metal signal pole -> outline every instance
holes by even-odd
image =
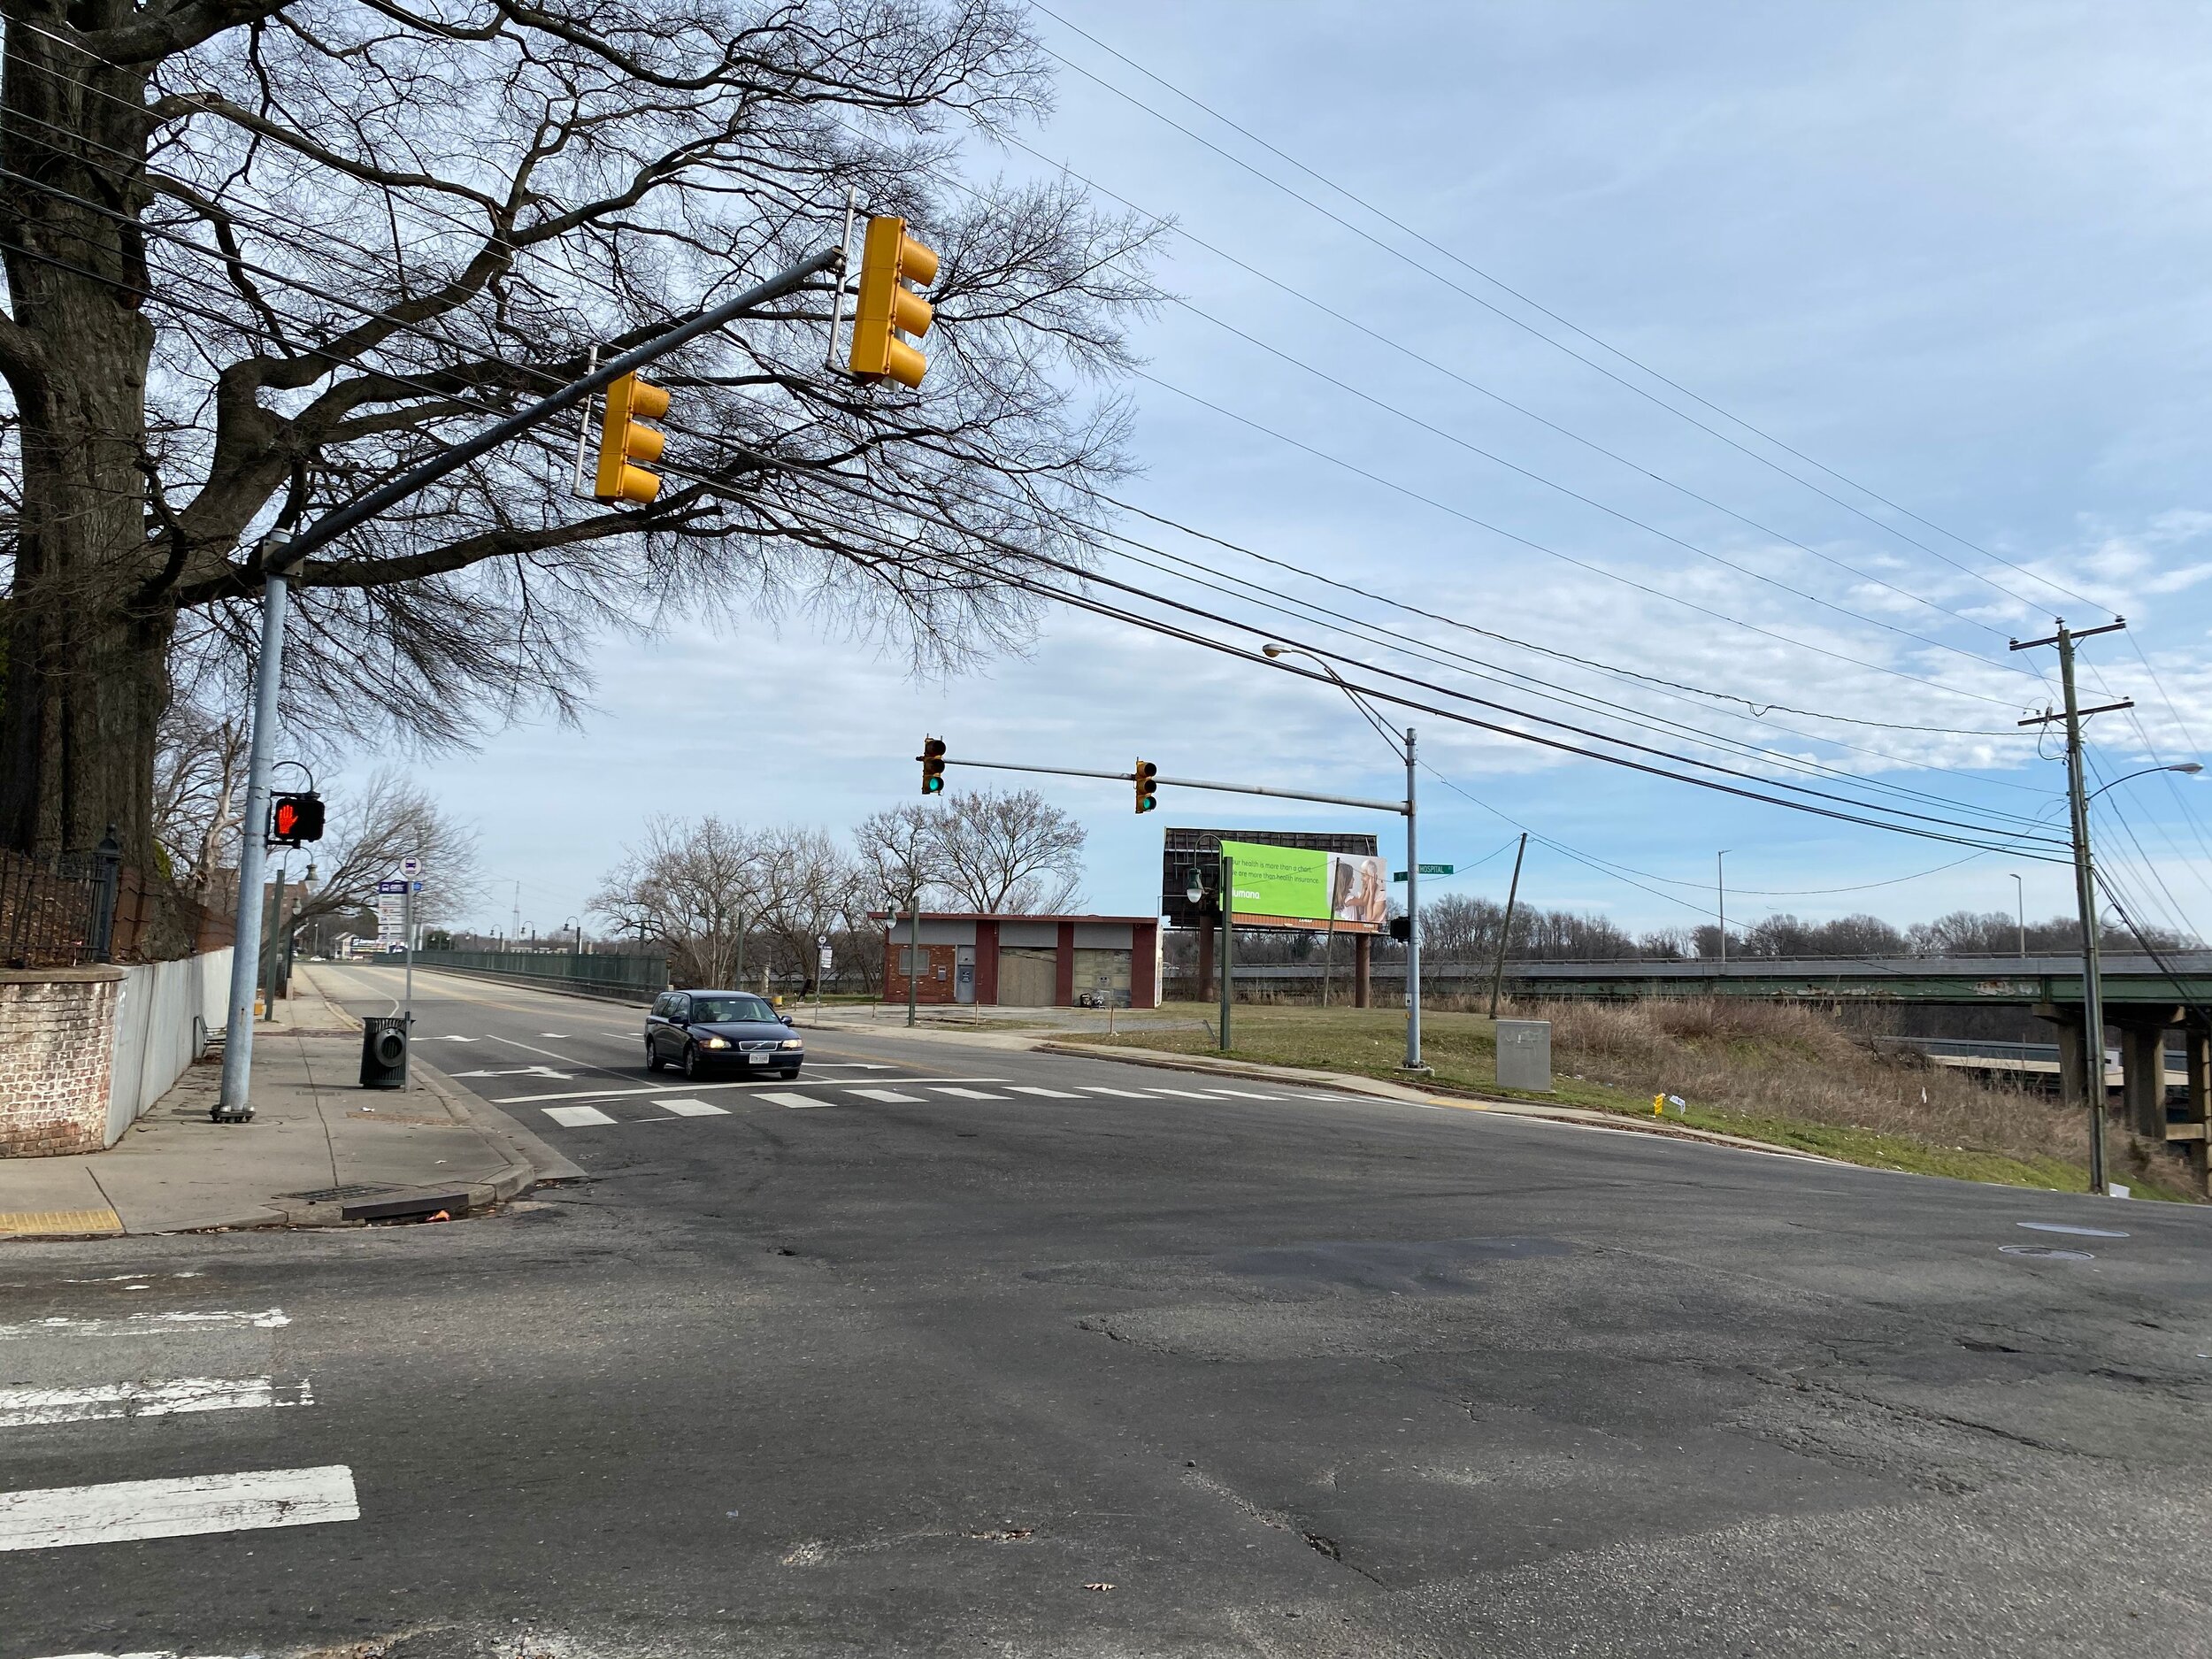
[[[2077,632],[2068,629],[2061,618],[2055,635],[2034,641],[2010,642],[2012,651],[2055,644],[2059,653],[2064,709],[2017,722],[2024,727],[2064,721],[2069,801],[2082,946],[2085,1069],[2091,1126],[2089,1185],[2094,1194],[2108,1194],[2104,1144],[2107,1112],[2103,1012],[2095,879],[2091,848],[2081,732],[2081,720],[2093,714],[2131,708],[2131,699],[2085,710],[2078,706],[2074,667],[2076,642],[2082,639],[2125,628],[2124,618],[2102,626]]]

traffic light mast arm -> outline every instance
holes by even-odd
[[[1155,784],[1348,806],[1404,815],[1409,810],[1408,802],[1380,800],[1305,792],[1274,787],[1159,775],[1153,778]],[[1029,773],[1079,777],[1134,783],[1136,774],[945,757],[942,764]]]
[[[615,380],[653,362],[671,351],[803,286],[812,277],[842,265],[843,250],[832,247],[773,275],[681,325],[598,365],[596,369],[471,438],[445,449],[381,487],[330,511],[289,537],[288,544],[272,553],[287,571],[339,536],[373,518],[479,457],[591,397]]]

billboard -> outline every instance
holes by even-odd
[[[1381,857],[1225,840],[1221,848],[1233,864],[1235,916],[1240,924],[1304,926],[1352,932],[1381,932],[1388,923],[1389,873]]]
[[[1379,844],[1374,833],[1169,826],[1164,832],[1162,910],[1169,927],[1190,928],[1211,922],[1216,918],[1210,898],[1194,907],[1187,896],[1194,871],[1210,892],[1218,879],[1218,847],[1224,842],[1240,843],[1263,854],[1288,849],[1344,856],[1350,864],[1376,857]],[[1372,890],[1356,871],[1348,879],[1333,870],[1325,875],[1316,867],[1308,876],[1298,917],[1262,910],[1251,899],[1238,899],[1240,926],[1274,926],[1316,931],[1329,927],[1330,897],[1340,880],[1350,883],[1344,897],[1348,906],[1359,893]],[[1338,919],[1338,931],[1377,932],[1387,923]],[[1246,855],[1233,853],[1240,890],[1247,887]],[[1365,913],[1354,905],[1349,914]]]

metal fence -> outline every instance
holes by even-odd
[[[95,851],[42,860],[0,849],[0,964],[18,969],[74,965],[113,959],[114,928],[120,874],[120,846],[111,833]]]
[[[651,954],[576,954],[557,952],[419,950],[413,958],[418,968],[495,976],[547,984],[553,988],[582,991],[623,1000],[649,1001],[668,986],[666,956]]]

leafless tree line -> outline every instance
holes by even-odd
[[[616,935],[668,951],[672,977],[683,985],[727,986],[760,972],[803,980],[815,977],[820,940],[829,940],[835,972],[872,991],[879,977],[883,922],[871,915],[909,906],[980,913],[1036,913],[1066,910],[1080,899],[1083,826],[1033,791],[998,792],[986,790],[879,811],[861,821],[847,843],[818,827],[787,825],[751,828],[710,815],[694,820],[657,817],[608,876],[590,904]]]

